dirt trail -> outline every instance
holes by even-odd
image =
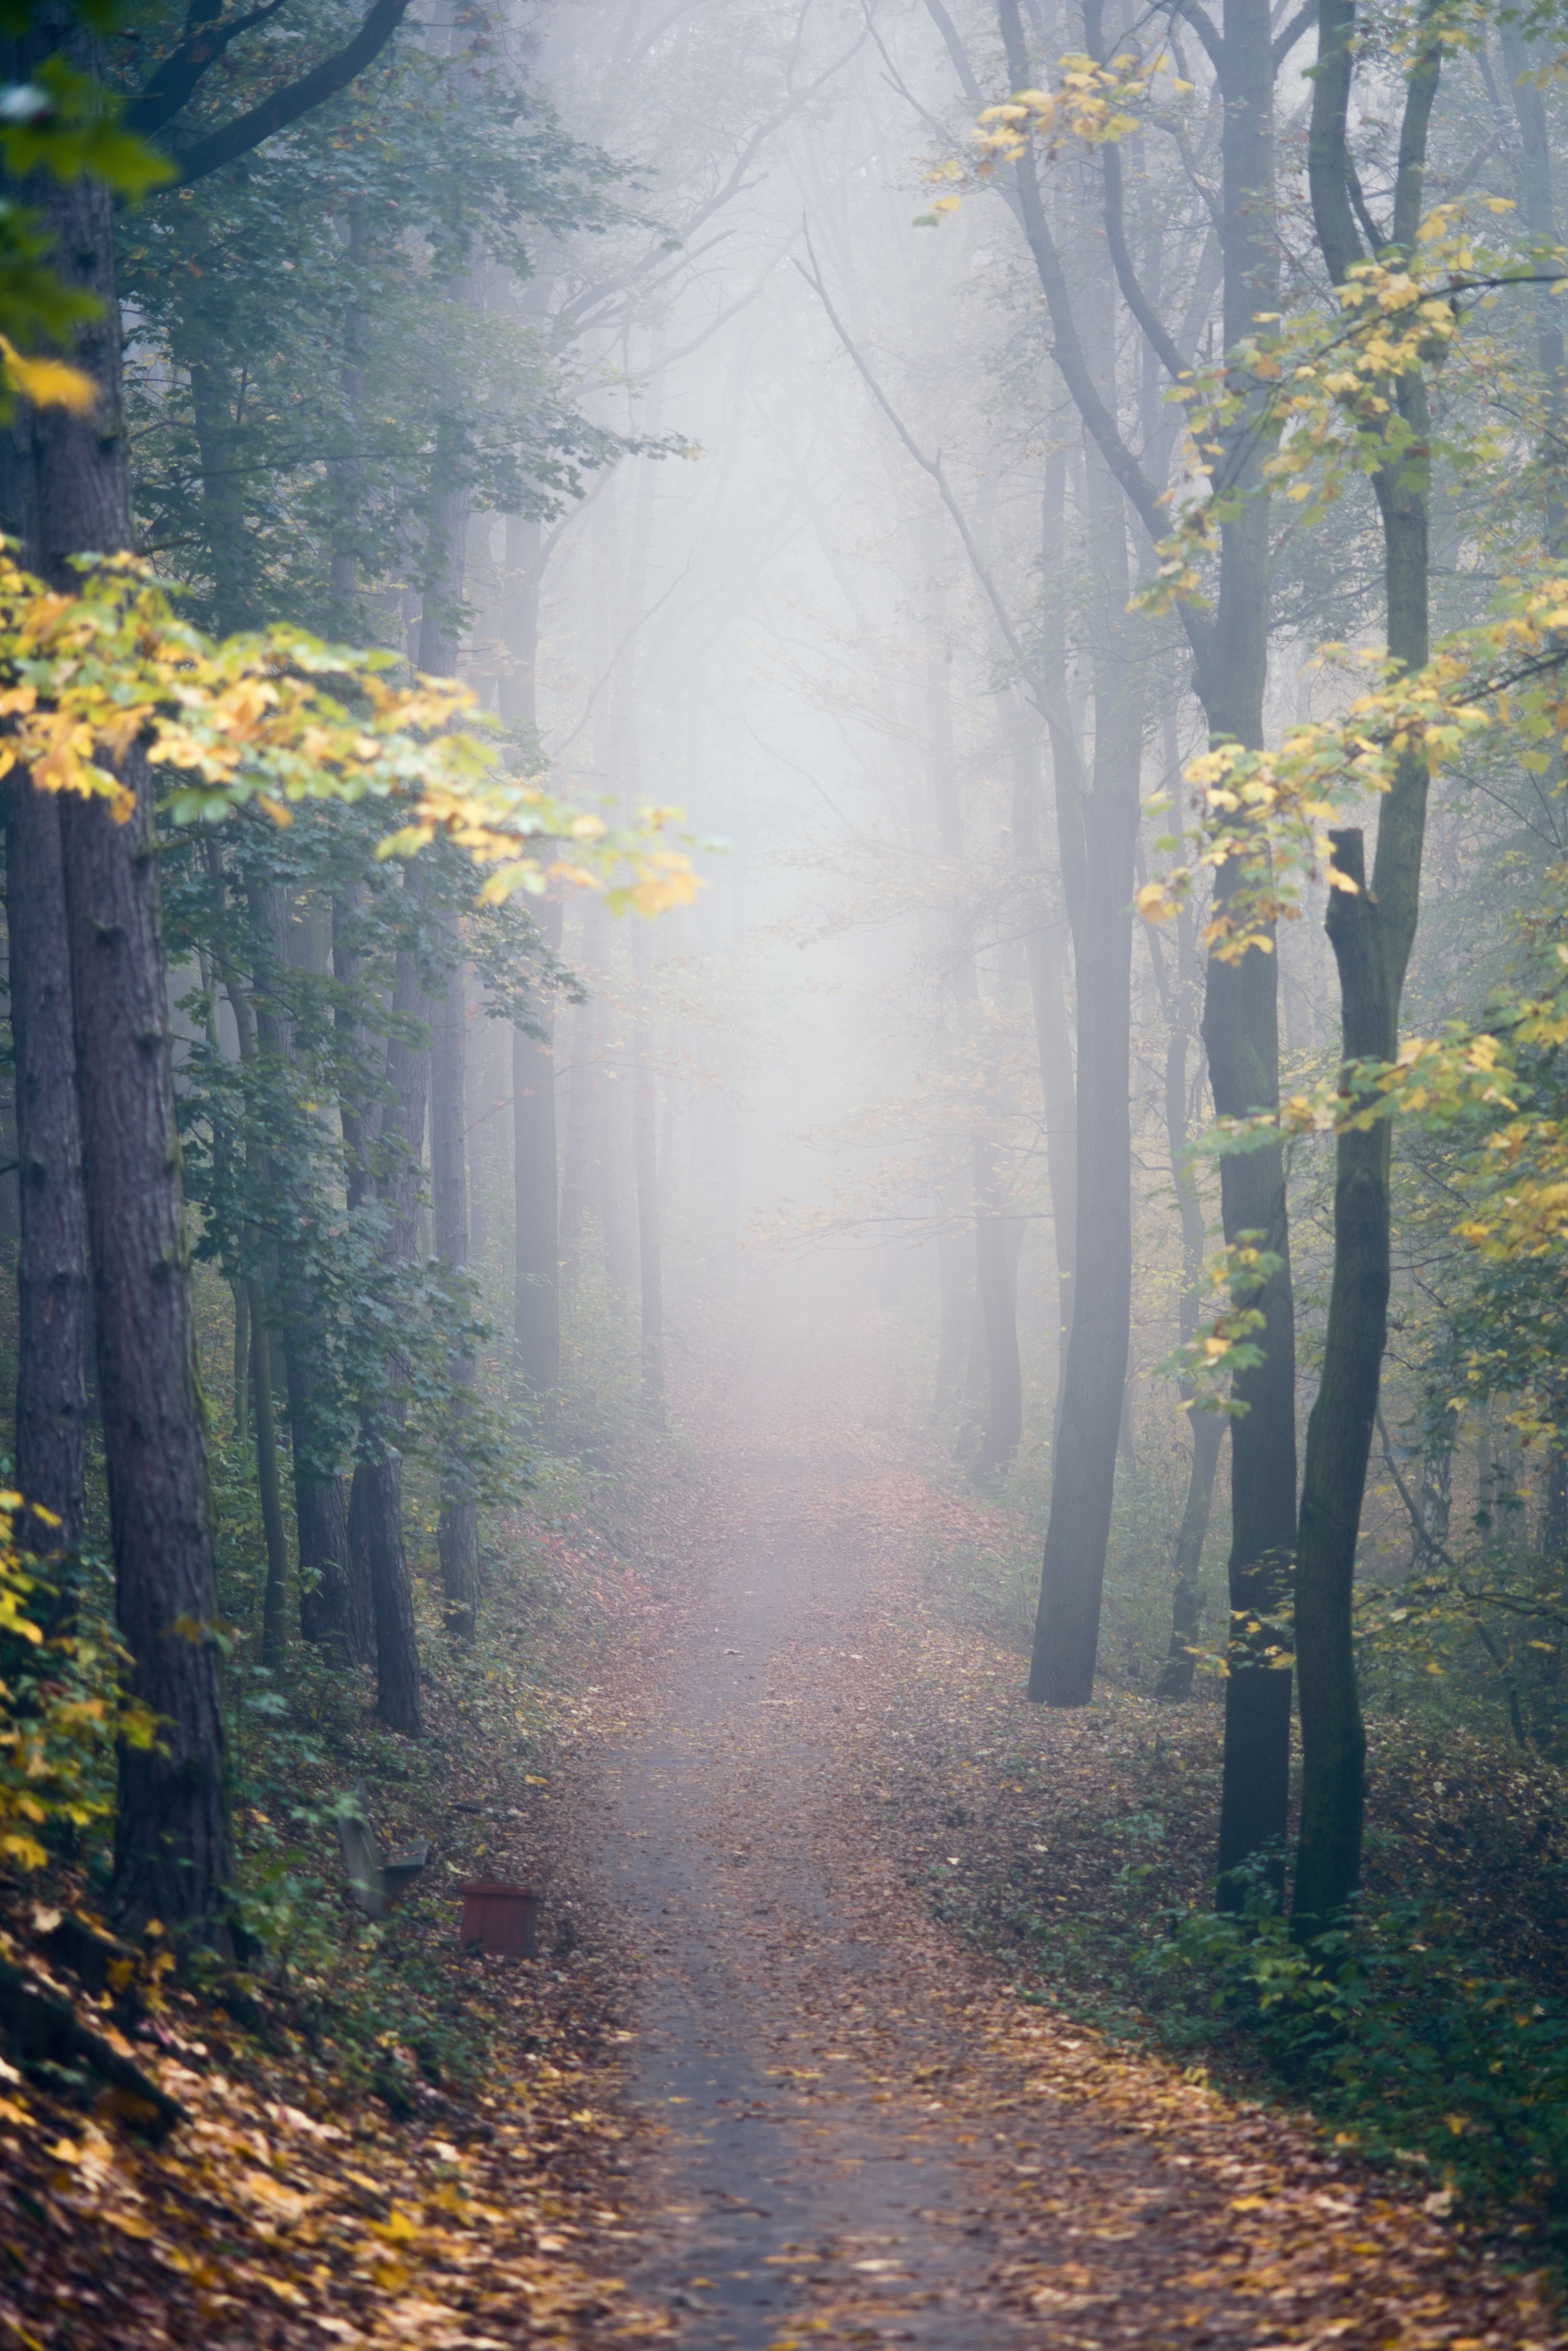
[[[595,1869],[642,1956],[644,1990],[628,2096],[652,2126],[643,2254],[627,2280],[637,2301],[670,2307],[683,2347],[915,2343],[957,2351],[1011,2345],[1545,2343],[1550,2328],[1528,2294],[1489,2304],[1500,2333],[1445,2320],[1431,2273],[1454,2257],[1440,2231],[1364,2197],[1293,2143],[1288,2181],[1272,2158],[1279,2121],[1186,2089],[1173,2067],[1105,2055],[1101,2043],[999,1994],[941,1931],[875,1825],[862,1791],[897,1699],[901,1613],[909,1610],[921,1483],[878,1437],[867,1319],[846,1310],[813,1330],[817,1370],[791,1378],[761,1346],[705,1430],[706,1475],[691,1519],[694,1603],[661,1697],[642,1731],[608,1754]],[[1201,2105],[1190,2130],[1142,2118]]]

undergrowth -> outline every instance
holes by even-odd
[[[1210,1876],[1218,1827],[1220,1726],[1211,1706],[1171,1708],[1125,1691],[1104,1690],[1091,1708],[1063,1715],[1028,1707],[1008,1652],[960,1635],[945,1607],[925,1624],[924,1671],[886,1734],[878,1810],[935,1910],[1028,1999],[1045,2001],[1116,2040],[1162,2049],[1244,2094],[1301,2104],[1342,2149],[1393,2169],[1437,2213],[1458,2208],[1568,2261],[1568,1946],[1563,1934],[1568,1844],[1562,1768],[1479,1735],[1376,1717],[1369,1724],[1369,1816],[1363,1896],[1342,1930],[1312,1952],[1296,1947],[1260,1886],[1242,1921],[1214,1914]]]
[[[1181,1915],[1143,1956],[1158,1996],[1155,2012],[1191,2047],[1200,2017],[1224,2031],[1243,2030],[1261,2053],[1277,2081],[1307,2102],[1338,2143],[1378,2162],[1413,2165],[1431,2177],[1431,2210],[1446,2210],[1457,2199],[1542,2225],[1561,2256],[1568,2252],[1568,2012],[1494,1969],[1465,1941],[1451,1913],[1432,1903],[1363,1904],[1335,1930],[1307,1949],[1294,1943],[1269,1888],[1258,1885],[1242,1918],[1194,1908]]]

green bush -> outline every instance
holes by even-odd
[[[1436,2190],[1480,2206],[1521,2205],[1568,2241],[1568,2014],[1474,1957],[1441,1907],[1409,1904],[1356,1909],[1343,1927],[1306,1948],[1294,1944],[1265,1884],[1259,1880],[1241,1918],[1189,1911],[1146,1953],[1145,1963],[1182,2008],[1204,2008],[1216,2026],[1240,2027],[1258,2043],[1277,2074],[1305,2098],[1342,2141],[1376,2160],[1410,2162],[1428,2174]]]

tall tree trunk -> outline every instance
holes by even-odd
[[[211,1525],[184,1231],[150,773],[134,752],[121,772],[135,802],[128,820],[117,823],[104,800],[68,799],[60,810],[64,914],[68,935],[87,1222],[93,1279],[99,1398],[104,1438],[120,1627],[133,1659],[132,1691],[162,1720],[156,1750],[120,1749],[113,1901],[121,1917],[208,1931],[217,1921],[230,1867]],[[120,550],[131,545],[110,196],[99,183],[41,176],[26,196],[45,217],[56,269],[102,304],[101,316],[77,334],[73,355],[99,384],[98,407],[89,418],[54,408],[29,415],[29,562],[56,586],[69,587],[73,553]],[[96,46],[57,21],[36,24],[5,55],[6,78],[25,82],[42,57],[63,45],[78,68],[96,72]]]
[[[1235,1898],[1229,1873],[1239,1860],[1282,1837],[1287,1818],[1290,1675],[1269,1661],[1271,1645],[1248,1628],[1273,1622],[1285,1593],[1295,1529],[1294,1338],[1283,1166],[1280,1154],[1262,1151],[1222,1165],[1221,1214],[1228,1244],[1260,1233],[1279,1268],[1250,1301],[1263,1313],[1262,1364],[1236,1384],[1244,1410],[1232,1427],[1232,1541],[1229,1564],[1230,1632],[1218,1868],[1220,1902]],[[1273,226],[1272,36],[1268,0],[1225,0],[1222,35],[1213,51],[1222,102],[1220,235],[1226,349],[1252,334],[1258,319],[1278,314],[1278,246]],[[1186,611],[1199,695],[1212,738],[1260,746],[1269,619],[1269,518],[1255,416],[1245,407],[1230,429],[1218,467],[1228,495],[1220,536],[1218,599],[1212,625]],[[1279,1096],[1275,956],[1258,951],[1233,966],[1209,958],[1202,1028],[1217,1113],[1226,1116],[1274,1106]],[[1152,539],[1167,528],[1160,483],[1144,473],[1121,439],[1115,409],[1087,361],[1031,160],[1016,175],[1019,211],[1051,317],[1058,362],[1095,444],[1136,507]],[[1030,68],[1018,0],[997,0],[1013,84],[1026,87]],[[1185,364],[1155,319],[1141,318],[1176,375]],[[1100,9],[1093,0],[1084,12],[1089,47],[1099,55]],[[1103,158],[1106,195],[1120,185],[1113,150]]]
[[[1068,883],[1077,978],[1075,1288],[1029,1685],[1031,1701],[1075,1707],[1091,1702],[1130,1334],[1132,1262],[1131,1113],[1130,1101],[1132,902],[1143,739],[1144,698],[1137,628],[1125,612],[1131,585],[1122,493],[1094,452],[1088,453],[1090,558],[1096,579],[1092,667],[1095,718],[1092,774],[1082,789],[1059,759],[1056,787],[1071,844],[1063,858],[1064,880],[1081,853],[1081,882]],[[1098,360],[1109,384],[1114,363],[1108,338],[1102,338]]]
[[[99,1393],[105,1447],[120,1627],[133,1659],[131,1690],[161,1720],[156,1749],[121,1748],[113,1900],[122,1918],[203,1928],[216,1917],[230,1865],[208,1489],[183,1211],[149,773],[133,758],[123,775],[137,795],[131,818],[118,824],[102,801],[68,801],[61,810],[87,1205],[95,1296]]]
[[[430,1150],[435,1257],[449,1266],[465,1270],[468,1258],[468,1195],[465,1121],[466,1037],[465,979],[455,913],[443,917],[454,959],[444,995],[431,1006]],[[448,1632],[454,1638],[471,1639],[475,1634],[479,1592],[477,1516],[468,1475],[455,1458],[443,1469],[438,1541]],[[473,1389],[476,1372],[472,1354],[465,1352],[452,1366],[458,1387]]]
[[[7,928],[19,1176],[18,1336],[16,1482],[27,1505],[54,1518],[26,1522],[23,1538],[37,1551],[74,1550],[81,1540],[84,1505],[86,1393],[84,1376],[87,1251],[68,947],[66,928],[59,801],[19,777],[5,786]]]
[[[1256,1853],[1279,1847],[1287,1822],[1291,1677],[1279,1660],[1278,1620],[1287,1599],[1296,1521],[1294,1321],[1284,1163],[1272,1147],[1221,1162],[1221,1221],[1228,1246],[1252,1234],[1279,1264],[1249,1302],[1262,1313],[1261,1364],[1236,1379],[1231,1458],[1232,1538],[1228,1570],[1229,1609],[1218,1892],[1220,1907],[1237,1908],[1244,1896],[1233,1871]],[[1268,0],[1227,0],[1224,15],[1222,172],[1223,334],[1228,350],[1254,332],[1258,316],[1279,310],[1278,253],[1273,229],[1273,66]],[[1211,739],[1262,745],[1270,594],[1269,505],[1250,412],[1231,430],[1224,474],[1238,488],[1221,528],[1219,591],[1213,640],[1197,677]],[[1279,1101],[1278,957],[1256,949],[1236,964],[1208,959],[1202,1029],[1216,1114],[1232,1118],[1274,1108]],[[1234,885],[1234,876],[1221,872],[1220,895]]]
[[[1309,1422],[1297,1560],[1295,1631],[1302,1728],[1302,1797],[1291,1917],[1292,1931],[1309,1938],[1338,1912],[1358,1885],[1364,1791],[1364,1735],[1356,1687],[1352,1628],[1355,1554],[1385,1338],[1390,1274],[1390,1122],[1385,1115],[1336,1140],[1334,1261],[1319,1393]],[[1389,1062],[1396,1057],[1401,994],[1417,921],[1428,779],[1427,759],[1415,748],[1401,755],[1380,809],[1370,890],[1359,829],[1333,833],[1335,865],[1354,888],[1331,891],[1327,927],[1339,971],[1344,1062]],[[1422,669],[1429,653],[1427,456],[1431,423],[1426,381],[1418,367],[1392,385],[1398,444],[1372,478],[1383,528],[1387,638],[1390,659],[1406,673]],[[1354,29],[1354,0],[1322,0],[1309,147],[1309,178],[1319,242],[1336,284],[1363,257],[1347,196],[1347,125]],[[1427,32],[1408,71],[1394,193],[1393,243],[1411,253],[1419,229],[1427,130],[1441,68],[1441,42]],[[1353,1108],[1363,1092],[1347,1074],[1343,1086]]]
[[[1141,709],[1127,684],[1129,672],[1116,679],[1117,699],[1098,705],[1094,788],[1086,803],[1085,924],[1077,946],[1077,1276],[1029,1690],[1031,1700],[1059,1706],[1083,1706],[1091,1701],[1129,1341],[1131,1297],[1131,1143],[1128,1081],[1132,852],[1136,822]]]

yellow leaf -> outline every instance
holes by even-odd
[[[98,387],[93,379],[60,360],[45,357],[27,357],[18,352],[6,338],[0,334],[0,352],[7,377],[36,408],[61,407],[75,414],[86,414],[98,401]]]

